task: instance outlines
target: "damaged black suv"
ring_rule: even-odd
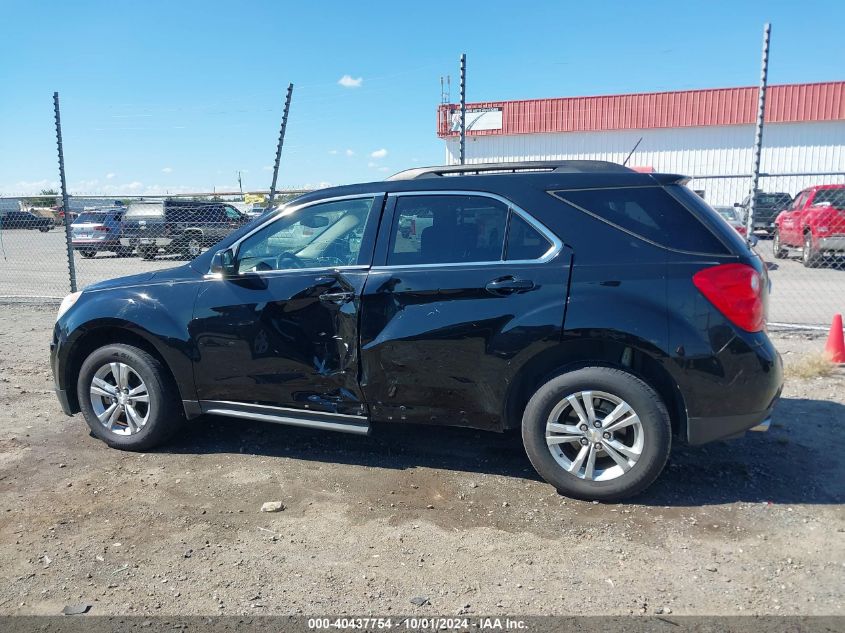
[[[642,491],[662,472],[674,440],[697,444],[765,428],[782,386],[782,364],[765,331],[768,279],[762,261],[718,214],[686,187],[682,176],[638,173],[610,162],[573,161],[435,167],[406,171],[383,181],[311,192],[243,227],[186,265],[98,283],[67,297],[61,306],[50,350],[58,398],[68,416],[81,411],[94,434],[116,449],[145,450],[164,442],[188,419],[206,414],[365,434],[373,422],[459,425],[494,431],[520,428],[526,452],[538,472],[564,495],[613,501]]]

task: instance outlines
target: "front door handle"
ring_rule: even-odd
[[[354,296],[353,292],[342,291],[340,292],[329,292],[319,295],[320,301],[324,302],[341,304],[346,303],[352,300]]]
[[[485,287],[487,291],[493,294],[509,294],[530,291],[536,286],[533,281],[525,279],[517,279],[510,276],[490,281]]]

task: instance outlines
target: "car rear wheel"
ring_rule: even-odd
[[[802,262],[805,267],[810,268],[818,267],[820,260],[820,255],[813,245],[812,234],[808,230],[804,235],[803,243]]]
[[[79,251],[82,257],[90,259],[96,256],[96,251],[94,250],[88,249],[84,249]]]
[[[82,364],[77,385],[77,396],[86,422],[94,435],[112,447],[127,450],[145,450],[163,443],[177,431],[184,420],[184,414],[176,387],[159,361],[141,348],[123,344],[113,344],[96,349]]]
[[[50,231],[51,227],[47,226],[43,226],[45,227],[39,227],[39,231],[45,233]]]
[[[671,444],[671,425],[666,407],[654,390],[637,377],[622,370],[604,367],[587,367],[558,376],[540,387],[530,399],[523,415],[522,428],[523,441],[530,461],[540,475],[563,495],[586,500],[615,501],[640,493],[657,478],[667,461]]]
[[[147,248],[139,250],[143,259],[148,260],[153,260],[156,255],[156,249]]]
[[[778,259],[782,259],[786,258],[788,253],[787,249],[783,248],[780,237],[778,229],[775,229],[773,236],[773,250],[774,258]]]

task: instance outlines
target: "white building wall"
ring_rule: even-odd
[[[713,205],[730,205],[747,195],[750,184],[748,177],[752,168],[753,125],[726,126],[512,135],[506,136],[467,136],[467,163],[537,160],[587,159],[604,160],[621,163],[642,136],[642,141],[629,162],[629,166],[653,167],[656,171],[698,176],[731,175],[738,177],[726,179],[694,179],[690,184],[691,188],[704,190],[706,199]],[[765,173],[838,172],[845,174],[845,121],[768,124],[765,129],[761,171]],[[802,189],[816,184],[845,182],[845,176],[763,178],[760,182],[764,191],[785,191],[793,195]],[[459,141],[450,137],[446,142],[446,164],[458,164]]]

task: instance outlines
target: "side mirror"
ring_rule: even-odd
[[[748,237],[748,242],[751,247],[755,247],[758,245],[759,239],[756,235],[753,234]]]
[[[212,258],[209,273],[212,274],[219,274],[225,278],[233,277],[237,276],[237,268],[233,249],[225,249],[215,253]]]
[[[732,205],[736,208],[740,208],[744,205],[740,204],[742,203],[736,202]]]

